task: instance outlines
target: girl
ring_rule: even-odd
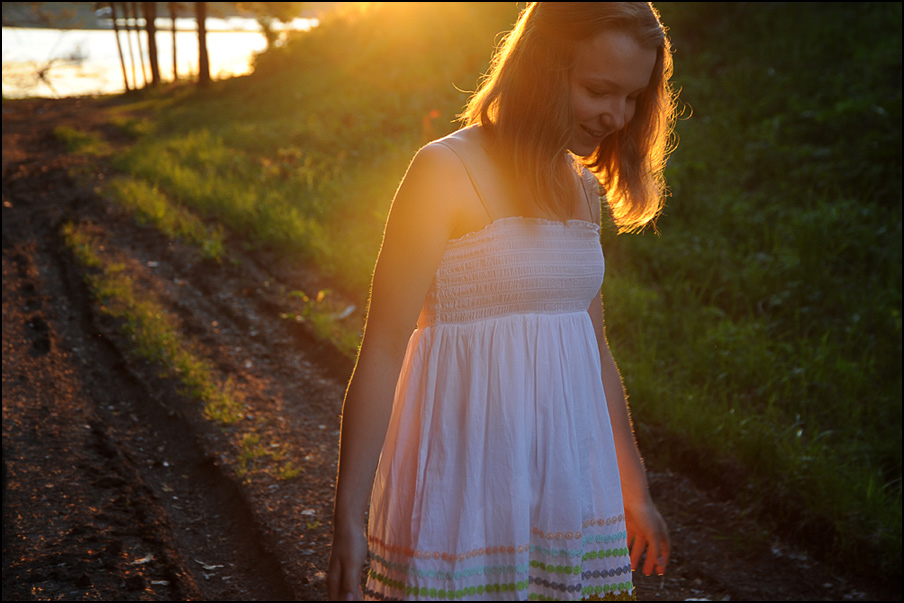
[[[650,497],[642,461],[635,444],[622,383],[606,341],[600,292],[604,267],[599,238],[599,185],[605,190],[609,214],[621,231],[638,230],[654,219],[662,207],[662,174],[674,119],[669,42],[655,10],[649,3],[536,2],[525,9],[493,60],[491,71],[463,113],[466,127],[418,151],[393,200],[375,273],[365,334],[344,404],[328,588],[331,601],[357,598],[462,600],[623,598],[632,596],[631,568],[664,573],[669,555],[667,528]],[[358,577],[370,549],[370,574],[363,594]]]

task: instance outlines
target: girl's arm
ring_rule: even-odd
[[[602,377],[615,444],[624,502],[632,569],[638,569],[642,555],[647,552],[642,572],[648,576],[654,571],[660,575],[665,572],[669,557],[670,547],[667,526],[655,506],[650,496],[644,466],[635,441],[627,403],[627,399],[620,375],[609,348],[605,334],[603,304],[601,294],[591,306],[589,310],[600,350]]]
[[[382,246],[375,270],[365,331],[355,368],[346,393],[342,415],[339,468],[333,522],[333,543],[327,581],[330,600],[351,600],[360,597],[360,572],[366,560],[365,516],[377,464],[390,418],[395,388],[408,341],[446,245],[459,220],[462,195],[470,192],[459,190],[462,182],[469,182],[460,162],[448,149],[438,145],[429,145],[421,150],[412,162],[395,196],[387,222]]]
[[[646,550],[646,558],[642,568],[645,575],[649,575],[655,570],[659,575],[664,573],[668,563],[670,548],[667,526],[652,501],[642,460],[635,441],[624,387],[617,366],[611,353],[605,333],[604,310],[601,292],[593,301],[588,311],[593,324],[600,353],[602,378],[615,445],[625,511],[632,570],[637,568]],[[588,193],[595,196],[599,194],[598,182],[594,176],[584,171],[583,183]],[[601,217],[601,208],[599,204],[591,204],[592,219],[599,224]]]

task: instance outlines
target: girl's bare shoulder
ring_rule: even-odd
[[[444,215],[454,223],[453,230],[467,232],[473,228],[482,227],[486,213],[474,182],[484,180],[481,172],[487,164],[481,133],[473,127],[462,129],[426,145],[418,151],[406,175],[406,187],[416,192],[422,203],[430,204],[438,215]]]

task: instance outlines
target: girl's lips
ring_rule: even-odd
[[[580,134],[575,134],[575,138],[572,142],[573,148],[570,150],[580,156],[589,156],[597,149],[602,142],[611,132],[609,131],[597,131],[579,123]]]
[[[600,131],[596,131],[582,125],[582,127],[586,133],[595,138],[601,138],[599,139],[605,138],[608,132]]]

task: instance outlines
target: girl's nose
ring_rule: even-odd
[[[620,97],[616,96],[609,99],[604,110],[604,119],[609,121],[603,122],[614,131],[622,130],[633,118],[636,108],[636,99],[629,97]]]
[[[607,129],[614,131],[620,130],[627,124],[627,108],[624,101],[613,100],[606,109],[602,116],[602,120]]]

